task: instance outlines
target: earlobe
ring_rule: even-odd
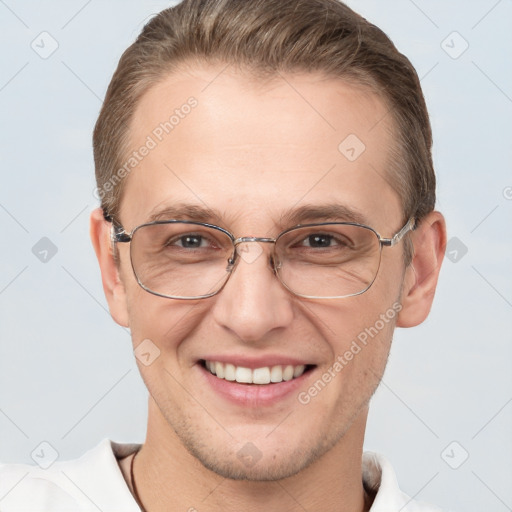
[[[120,276],[119,268],[114,258],[110,234],[111,224],[104,219],[101,208],[97,208],[91,213],[90,220],[90,234],[92,243],[99,263],[102,279],[103,288],[109,307],[110,312],[114,320],[120,325],[125,327],[129,327],[125,288]]]
[[[440,270],[446,247],[446,229],[444,217],[438,211],[433,211],[422,220],[416,230],[410,235],[414,248],[414,255],[411,263],[406,270],[402,292],[402,308],[397,320],[397,327],[413,327],[423,322],[429,314],[433,300]]]

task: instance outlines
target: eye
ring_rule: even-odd
[[[199,251],[203,252],[230,248],[230,240],[222,238],[221,233],[212,232],[212,233],[202,230],[195,232],[189,232],[183,231],[176,233],[166,233],[164,238],[162,238],[162,243],[161,247],[166,250],[185,251],[195,252]]]
[[[302,240],[297,244],[299,247],[322,248],[331,248],[335,247],[340,248],[346,247],[348,245],[347,241],[341,238],[338,234],[318,233],[312,233]]]
[[[330,247],[334,241],[334,237],[332,235],[320,234],[311,234],[303,241],[303,245],[314,248],[321,248]]]
[[[179,238],[169,241],[168,245],[178,245],[186,249],[188,248],[193,249],[208,247],[209,245],[204,237],[200,235],[192,234],[187,234],[179,237]]]

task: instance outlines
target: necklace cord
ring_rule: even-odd
[[[138,455],[138,449],[134,454],[131,461],[130,466],[130,479],[133,490],[133,494],[136,501],[138,505],[142,512],[147,512],[142,503],[138,493],[135,481],[134,474],[134,463],[137,453]]]

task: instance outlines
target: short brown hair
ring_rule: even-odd
[[[409,60],[399,52],[385,33],[337,0],[185,0],[176,6],[162,11],[146,25],[137,39],[123,54],[108,89],[94,132],[93,142],[97,185],[106,217],[117,217],[123,188],[123,174],[117,174],[128,151],[129,130],[132,118],[141,96],[152,86],[173,72],[181,62],[216,62],[229,64],[249,70],[257,76],[273,77],[279,72],[321,72],[328,76],[337,77],[368,87],[384,100],[395,127],[396,146],[390,149],[393,162],[386,178],[401,198],[404,218],[415,217],[417,221],[433,210],[435,202],[435,178],[431,156],[432,136],[428,113],[417,74]]]

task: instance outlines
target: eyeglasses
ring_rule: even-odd
[[[412,217],[392,238],[383,238],[372,228],[361,224],[348,222],[328,222],[295,226],[284,231],[275,238],[244,237],[237,238],[228,231],[216,225],[186,220],[170,220],[150,222],[136,227],[128,234],[120,224],[112,222],[112,237],[113,243],[130,243],[130,258],[136,280],[143,289],[157,296],[174,299],[201,299],[211,297],[221,291],[241,259],[249,263],[258,258],[263,251],[262,247],[247,245],[254,242],[274,244],[269,260],[274,273],[285,288],[297,296],[314,299],[344,298],[361,294],[368,290],[375,280],[380,266],[382,247],[394,247],[407,233],[415,228],[415,222]]]

